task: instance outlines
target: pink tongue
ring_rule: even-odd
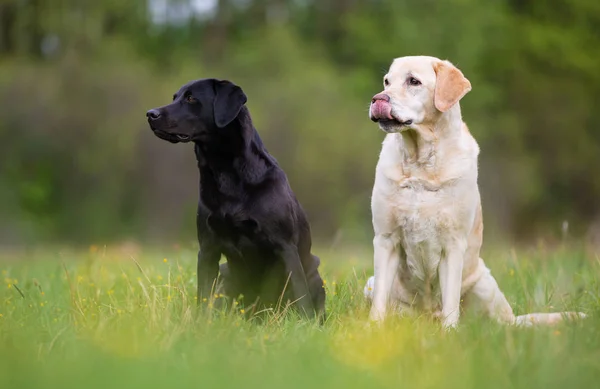
[[[387,119],[392,120],[393,118],[391,114],[391,106],[389,103],[382,100],[377,100],[372,103],[371,110],[373,118],[380,119]]]

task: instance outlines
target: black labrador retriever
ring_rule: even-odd
[[[260,306],[272,306],[290,300],[308,317],[323,316],[325,308],[325,290],[318,270],[320,259],[311,254],[311,232],[305,213],[292,191],[285,173],[266,149],[253,125],[246,103],[247,97],[240,87],[227,80],[201,79],[186,84],[174,95],[172,104],[147,111],[149,126],[157,137],[172,143],[194,142],[200,175],[200,196],[197,214],[197,229],[200,248],[198,255],[198,302],[211,294],[219,272],[225,294],[231,297],[244,296],[244,301],[259,301]],[[219,267],[220,256],[224,254],[228,262]]]

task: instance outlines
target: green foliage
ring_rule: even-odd
[[[242,304],[231,304],[219,310],[213,304],[224,297],[200,302],[200,309],[196,308],[194,250],[178,250],[133,252],[92,246],[88,252],[57,250],[46,246],[42,251],[4,255],[0,261],[0,379],[2,387],[28,388],[235,387],[264,388],[348,387],[391,388],[541,388],[594,387],[600,376],[598,321],[600,291],[597,280],[600,269],[598,262],[571,246],[548,254],[538,249],[535,254],[498,252],[485,258],[517,313],[578,309],[592,314],[583,321],[533,329],[507,328],[473,314],[464,315],[458,332],[445,333],[434,319],[425,315],[418,318],[393,317],[381,327],[367,325],[368,308],[361,291],[371,266],[367,259],[353,260],[346,251],[317,250],[328,259],[323,269],[326,282],[328,319],[324,326],[301,320],[291,313],[269,314],[265,323],[243,319]]]
[[[90,241],[126,238],[176,240],[193,238],[197,174],[191,147],[170,145],[153,138],[143,117],[146,109],[165,104],[181,83],[201,77],[225,77],[244,87],[255,123],[269,150],[279,160],[310,217],[317,240],[325,241],[335,235],[369,240],[371,236],[369,202],[373,173],[383,134],[367,118],[369,98],[381,89],[381,78],[394,57],[421,54],[447,58],[461,68],[474,87],[462,102],[464,119],[481,146],[480,181],[487,231],[526,239],[541,235],[557,235],[562,221],[567,219],[575,233],[583,233],[600,215],[600,180],[596,179],[600,162],[600,134],[593,118],[600,95],[600,54],[596,49],[600,28],[600,9],[595,0],[478,2],[473,0],[428,1],[332,0],[217,1],[218,8],[209,14],[165,24],[153,23],[147,0],[82,2],[72,1],[55,2],[3,0],[0,4],[0,218],[0,241],[37,239]],[[172,0],[170,10],[190,5],[190,0]]]

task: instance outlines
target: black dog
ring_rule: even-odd
[[[291,189],[285,174],[276,161],[267,151],[254,127],[248,110],[245,105],[247,98],[241,88],[226,80],[202,79],[185,84],[173,97],[173,103],[147,112],[148,122],[155,135],[172,143],[193,142],[200,172],[200,196],[197,215],[197,229],[200,248],[198,255],[198,301],[210,294],[220,269],[226,295],[233,297],[243,294],[245,302],[258,300],[264,305],[270,306],[289,299],[295,302],[308,317],[324,314],[325,293],[318,269],[320,259],[311,254],[311,238],[310,227],[303,209]],[[221,253],[227,258],[227,263],[219,266]]]

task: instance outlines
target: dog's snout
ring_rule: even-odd
[[[370,119],[375,122],[382,120],[393,120],[392,111],[392,107],[390,101],[390,96],[384,93],[380,93],[373,96],[370,109]]]
[[[147,118],[152,119],[156,119],[160,117],[161,115],[159,110],[155,109],[152,109],[146,112],[148,113],[146,114]]]
[[[384,93],[380,93],[373,96],[372,101],[372,103],[375,103],[377,101],[384,101],[389,103],[390,101],[390,96]]]

